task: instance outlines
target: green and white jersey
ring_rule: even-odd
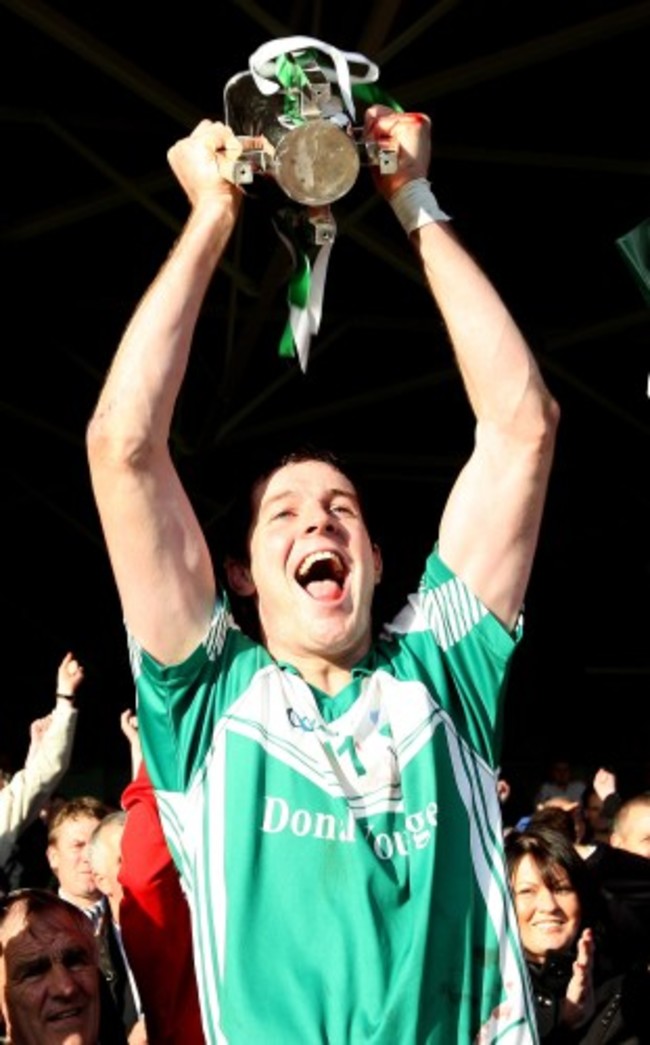
[[[139,697],[138,716],[147,765],[155,789],[165,833],[188,896],[192,918],[196,969],[207,1042],[240,1045],[483,1045],[536,1043],[535,1017],[502,858],[502,830],[495,783],[504,688],[509,660],[517,642],[433,553],[419,591],[353,673],[351,684],[333,698],[313,690],[290,665],[281,664],[234,627],[226,605],[219,603],[206,641],[181,665],[164,668],[133,643],[133,662]]]

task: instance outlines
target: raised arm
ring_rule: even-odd
[[[123,336],[89,426],[87,442],[93,488],[126,621],[133,634],[152,655],[165,664],[181,661],[204,635],[214,601],[215,583],[211,560],[203,534],[171,460],[168,441],[174,408],[187,365],[193,333],[207,289],[234,227],[241,199],[239,190],[220,177],[216,152],[238,143],[227,126],[205,121],[171,149],[167,157],[192,206],[190,217],[168,259],[140,303]]]
[[[130,709],[125,709],[120,716],[120,725],[122,732],[128,740],[130,748],[131,770],[133,780],[137,777],[142,761],[142,750],[138,727],[137,715]]]
[[[453,487],[441,520],[439,543],[441,557],[509,629],[517,619],[531,571],[551,465],[558,410],[543,381],[529,347],[493,285],[457,239],[448,221],[423,218],[421,226],[410,233],[411,242],[419,255],[428,284],[445,323],[476,422],[474,450]],[[399,169],[395,175],[376,179],[381,193],[389,199],[404,199],[417,179],[427,179],[430,156],[430,128],[428,118],[374,107],[367,112],[366,133],[377,139],[390,139],[398,145]]]
[[[8,785],[0,791],[0,865],[6,861],[17,838],[37,816],[69,767],[76,728],[78,713],[74,703],[76,692],[83,679],[83,670],[70,652],[61,661],[57,674],[57,693],[53,711],[46,717],[33,721],[30,727],[30,744],[24,767],[15,773]]]

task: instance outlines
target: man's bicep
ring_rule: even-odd
[[[537,544],[551,461],[536,454],[512,453],[503,442],[495,440],[491,445],[477,446],[453,487],[442,517],[439,541],[440,556],[447,566],[463,579],[470,589],[509,630],[514,626],[522,606]]]
[[[176,663],[184,659],[204,636],[214,604],[215,592],[214,572],[206,542],[191,504],[170,461],[163,460],[144,471],[126,468],[104,469],[92,474],[95,496],[126,624],[143,648],[162,664]]]

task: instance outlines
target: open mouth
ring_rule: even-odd
[[[348,572],[348,568],[341,557],[336,552],[323,550],[311,553],[302,560],[296,572],[296,579],[299,584],[312,598],[322,600],[336,599],[341,595]]]

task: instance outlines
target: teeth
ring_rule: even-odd
[[[81,1011],[77,1008],[74,1009],[67,1010],[53,1014],[49,1017],[50,1020],[55,1021],[63,1019],[68,1019],[72,1017],[77,1017]]]
[[[298,569],[297,576],[301,578],[306,576],[311,568],[317,563],[323,561],[331,561],[336,565],[337,569],[342,571],[344,569],[343,564],[339,556],[330,551],[320,551],[309,554],[301,563]]]

